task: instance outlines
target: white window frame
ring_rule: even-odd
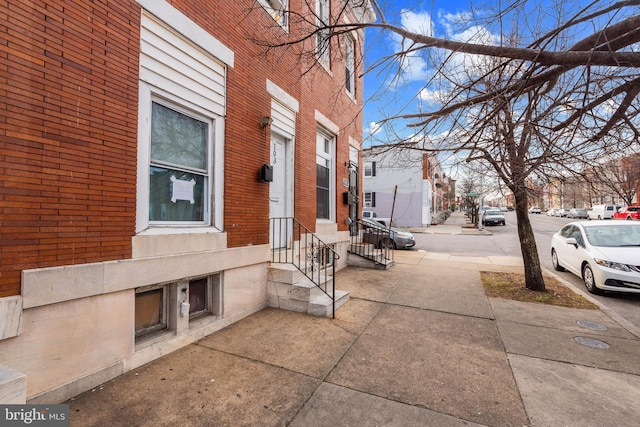
[[[375,192],[364,192],[363,196],[364,200],[364,207],[375,207],[375,195],[374,197]]]
[[[265,9],[278,25],[280,25],[284,30],[288,32],[289,28],[289,0],[258,0],[259,4]]]
[[[364,162],[364,177],[366,178],[375,176],[374,170],[374,166],[375,162]]]
[[[316,14],[318,31],[316,35],[316,54],[318,61],[328,68],[330,67],[330,44],[329,29],[324,29],[320,30],[321,27],[324,27],[329,24],[330,14],[330,0],[316,0]]]
[[[221,230],[223,226],[223,182],[224,176],[223,153],[224,148],[222,143],[224,131],[223,120],[205,109],[190,103],[179,97],[140,81],[139,92],[139,133],[138,168],[137,214],[137,222],[136,227],[137,233],[155,234],[178,230],[185,232],[202,230],[213,231]],[[203,221],[191,223],[181,221],[175,222],[158,222],[149,220],[150,186],[150,178],[149,174],[151,145],[151,115],[152,101],[159,101],[163,104],[182,112],[186,112],[198,118],[202,118],[210,121],[208,156],[208,174],[206,212]]]
[[[329,171],[329,196],[329,218],[318,218],[318,213],[316,210],[316,217],[317,221],[326,221],[335,222],[335,202],[336,194],[335,171],[335,157],[336,137],[323,129],[318,129],[316,139],[316,163],[321,164],[318,162],[323,161],[330,166],[328,167]],[[317,190],[317,183],[316,185],[316,192]],[[327,148],[325,149],[325,144]]]
[[[344,57],[345,65],[345,87],[346,91],[351,97],[355,97],[355,39],[349,34],[345,34],[345,53]]]
[[[153,227],[163,227],[206,226],[211,225],[211,215],[210,208],[212,205],[212,193],[211,189],[213,185],[212,174],[213,167],[212,163],[213,139],[213,130],[215,127],[215,118],[200,114],[188,109],[184,106],[157,96],[151,95],[151,104],[156,103],[184,115],[208,124],[206,171],[203,193],[203,217],[202,221],[171,221],[153,220],[149,219],[149,225]],[[154,163],[150,155],[147,171],[153,166],[158,167],[172,167],[165,164],[159,163]],[[149,125],[150,129],[153,118],[152,116]],[[149,139],[149,146],[151,151],[151,139]],[[149,207],[149,200],[146,207]]]

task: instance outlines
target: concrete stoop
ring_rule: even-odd
[[[384,258],[382,250],[376,250],[368,252],[371,257],[365,257],[357,254],[360,252],[357,245],[351,245],[347,258],[347,265],[352,266],[368,268],[372,268],[386,270],[390,269],[394,264],[393,260]]]
[[[332,295],[333,276],[327,276],[325,282],[320,285],[322,289],[291,264],[270,264],[269,269],[269,275],[267,280],[268,300],[269,306],[292,311],[307,313],[315,316],[324,317],[332,316],[333,306],[331,298],[323,292],[323,288],[330,295]],[[349,292],[335,289],[335,311],[349,300]]]

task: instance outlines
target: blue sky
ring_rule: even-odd
[[[364,118],[365,146],[368,146],[371,140],[370,135],[376,132],[378,121],[392,114],[415,112],[428,105],[432,89],[424,87],[433,70],[425,60],[417,56],[401,65],[394,61],[395,68],[385,67],[368,72],[365,76],[365,105]],[[412,0],[386,1],[382,0],[381,5],[386,13],[386,19],[395,25],[404,27],[414,31],[451,39],[469,39],[480,30],[476,27],[465,32],[458,29],[456,24],[464,14],[469,13],[469,1],[429,1]],[[368,30],[366,34],[365,51],[365,62],[368,67],[378,59],[398,51],[402,41],[388,32],[381,33],[377,30]],[[385,139],[382,133],[377,133],[376,138]]]

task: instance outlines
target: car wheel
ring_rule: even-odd
[[[552,250],[551,256],[552,258],[552,264],[555,270],[560,272],[565,271],[564,267],[562,267],[559,263],[556,251],[553,248]]]
[[[504,227],[506,225],[505,221],[503,221],[502,224]]]
[[[602,294],[602,291],[596,287],[595,282],[594,276],[592,270],[587,263],[583,268],[583,278],[585,286],[590,293],[595,294]]]
[[[395,242],[391,239],[387,238],[383,238],[379,243],[379,249],[395,249],[396,247]]]
[[[628,215],[627,220],[632,220],[631,216],[629,216]]]

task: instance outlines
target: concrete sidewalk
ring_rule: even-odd
[[[177,426],[458,426],[477,425],[500,426],[590,426],[637,425],[640,418],[640,338],[600,310],[581,310],[487,298],[480,281],[479,271],[522,271],[521,259],[509,257],[465,257],[417,251],[396,251],[394,267],[387,271],[350,267],[336,274],[337,287],[350,293],[351,299],[337,312],[335,320],[275,309],[264,309],[192,345],[132,371],[70,401],[71,426]]]
[[[430,234],[443,234],[488,235],[493,235],[485,226],[481,231],[471,223],[464,212],[454,211],[451,214],[443,224],[433,224],[428,227],[411,227],[407,229],[412,232]]]

